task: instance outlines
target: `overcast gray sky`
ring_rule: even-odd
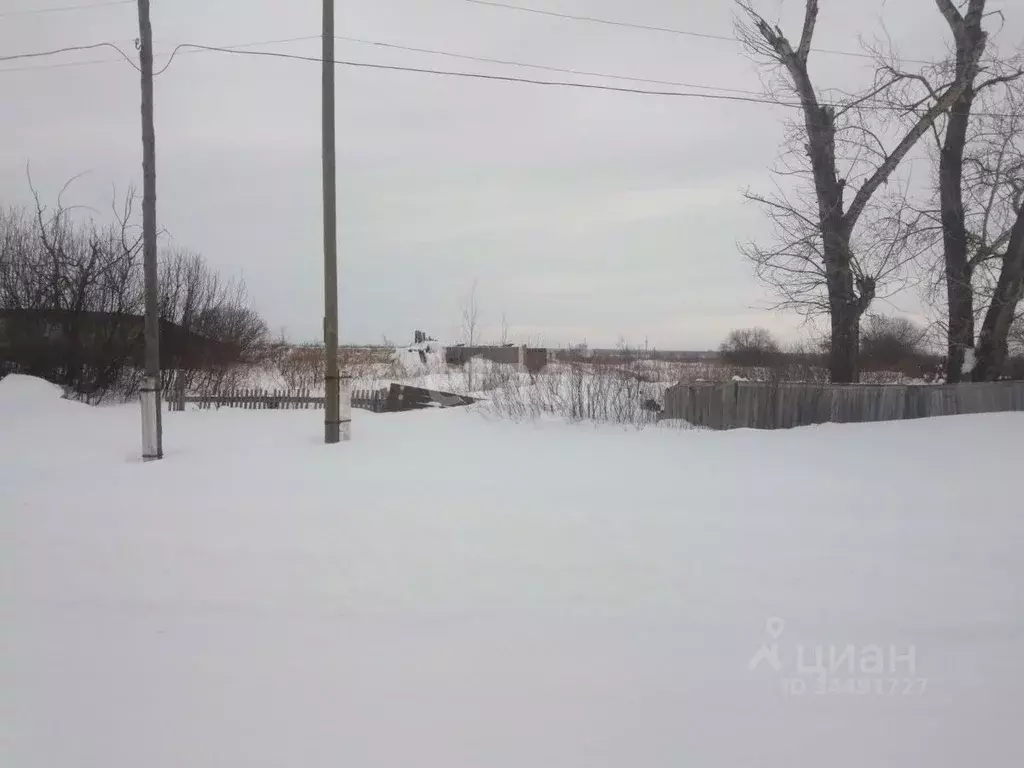
[[[764,309],[770,303],[735,244],[766,233],[758,209],[741,201],[745,187],[767,190],[782,133],[783,109],[766,105],[544,87],[342,67],[338,74],[341,329],[344,342],[407,341],[418,327],[446,340],[457,336],[460,303],[475,282],[485,332],[496,337],[504,313],[515,341],[612,345],[620,338],[667,348],[713,348],[731,328],[759,324],[791,339],[800,319]],[[224,273],[241,275],[270,326],[296,340],[316,339],[321,329],[320,71],[317,63],[195,52],[178,57],[156,84],[159,221],[177,244],[201,252]],[[337,0],[338,35],[458,53],[644,78],[760,91],[758,71],[736,43],[574,21],[451,0]],[[0,82],[0,203],[27,202],[26,162],[43,196],[51,199],[67,178],[85,171],[68,196],[72,202],[108,209],[113,185],[141,184],[138,74],[125,62],[53,67],[118,57],[103,49],[47,59],[0,63]],[[182,41],[222,46],[319,34],[319,0],[153,0],[155,49],[163,54]],[[0,53],[9,54],[106,41],[118,42],[133,55],[138,20],[132,4],[50,13],[19,13],[98,0],[0,0]],[[904,56],[930,59],[943,53],[949,36],[932,0],[822,0],[816,47],[859,51],[857,35],[877,36],[883,22]],[[508,0],[512,4],[731,36],[734,5],[730,0]],[[650,88],[672,88],[553,73],[338,42],[339,59]],[[813,64],[821,85],[862,84],[871,78],[867,61],[817,53]],[[803,2],[760,0],[758,8],[797,35]],[[1017,45],[1024,35],[1024,13],[1019,0],[989,1],[1008,13],[1001,39]],[[251,48],[317,56],[318,40]],[[917,311],[915,295],[904,295],[882,310]]]

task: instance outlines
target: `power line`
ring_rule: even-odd
[[[284,58],[298,58],[302,60],[311,61],[322,63],[322,59],[318,57],[299,57],[294,55],[277,52],[249,52],[244,49],[258,46],[318,40],[323,38],[319,35],[315,35],[267,41],[261,41],[225,46],[208,46],[196,44],[180,44],[171,51],[168,59],[162,67],[154,73],[154,76],[162,74],[169,68],[174,59],[179,53],[183,55],[199,53],[205,51],[231,53],[275,53]]]
[[[62,12],[87,10],[122,5],[133,5],[135,0],[107,0],[109,1],[81,5],[61,6],[37,9],[12,11],[0,13],[0,18],[28,15],[33,15]]]
[[[561,87],[654,96],[757,103],[799,109],[804,108],[801,103],[783,101],[765,96],[638,89],[619,86],[562,81],[544,80],[504,75],[495,75],[434,69],[335,59],[334,65],[380,70],[408,72],[489,81],[519,83],[543,86]],[[182,43],[173,50],[170,58],[160,72],[166,71],[177,54],[185,49],[202,50],[240,55],[269,57],[323,63],[323,59],[315,56],[305,56],[273,51],[257,51],[239,50],[239,46],[221,47]],[[870,109],[876,109],[923,114],[928,109],[920,107],[913,109],[898,105],[871,104]],[[835,102],[819,101],[818,106],[844,109],[850,105]],[[975,116],[1006,117],[1000,114],[976,112]]]
[[[490,0],[464,0],[469,3],[569,20],[579,21],[612,26],[664,33],[682,36],[743,44],[738,40],[731,36],[700,32],[675,28],[627,22],[599,17],[562,13]],[[873,60],[874,56],[869,53],[819,48],[812,48],[814,52]],[[933,62],[907,59],[912,63],[929,64]]]
[[[620,75],[603,72],[562,68],[523,62],[457,53],[344,36],[335,36],[338,40],[384,48],[436,55],[465,60],[550,71],[579,76],[597,77],[616,80],[743,94],[756,96],[759,92],[744,89]],[[321,36],[306,36],[253,42],[236,45],[224,46],[217,48],[234,50],[260,46],[319,40]],[[19,71],[110,63],[114,60],[87,60],[29,67],[0,69],[0,73],[11,71]],[[172,57],[179,52],[183,54],[202,52],[198,50],[179,50],[180,46],[171,53]],[[161,74],[170,65],[169,61],[155,74]],[[42,56],[63,51],[37,53]]]
[[[89,59],[70,62],[66,62],[28,66],[0,68],[0,74],[11,72],[19,72],[43,70],[82,66],[99,65],[104,64],[119,63],[118,59]]]
[[[28,71],[116,63],[120,60],[113,59],[93,59],[32,66],[0,68],[0,73]],[[283,44],[321,39],[319,35],[308,36],[249,42],[223,47],[229,49],[240,49],[265,45]],[[73,50],[82,50],[114,44],[105,43],[94,46],[86,46],[36,53],[36,54],[0,57],[0,62],[9,59],[46,56]],[[118,49],[124,57],[126,55]],[[167,54],[155,54],[161,56]]]
[[[593,71],[563,68],[516,61],[456,53],[432,49],[414,47],[390,43],[336,35],[336,39],[351,42],[385,48],[444,56],[464,60],[544,70],[579,76],[586,76],[663,85],[755,95],[760,92],[743,89],[697,84],[675,81],[626,76]]]
[[[94,44],[77,46],[72,46],[56,49],[44,51],[10,55],[4,56],[0,56],[0,62],[45,57],[66,53],[104,48],[111,48],[119,53],[122,58],[138,70],[139,68],[131,58],[119,47],[113,43],[108,42]],[[1,71],[9,71],[5,69]]]
[[[491,81],[523,83],[544,86],[563,87],[670,97],[686,97],[762,103],[785,106],[800,106],[782,102],[764,97],[675,91],[650,90],[564,81],[552,81],[510,76],[463,72],[344,60],[335,59],[334,64],[348,67],[419,73]],[[177,54],[184,49],[192,49],[241,55],[270,57],[321,63],[323,59],[313,56],[304,56],[271,51],[249,51],[230,48],[184,43],[176,47],[167,63],[157,74],[166,71]]]
[[[587,22],[649,31],[653,31],[683,36],[731,42],[738,42],[734,37],[709,33],[697,32],[683,29],[633,23],[596,17],[563,13],[487,0],[464,0],[468,2],[480,5],[506,9],[563,19]]]
[[[335,59],[335,65],[369,69],[418,73],[495,82],[521,83],[541,86],[558,87],[655,96],[755,103],[801,109],[800,102],[784,101],[735,89],[739,93],[700,93],[689,91],[643,89],[618,86],[555,80],[544,80],[506,75],[498,75],[424,68]],[[243,49],[261,45],[319,39],[318,35],[270,41],[260,41],[227,46],[212,46],[188,43],[179,44],[171,51],[169,59],[156,74],[165,73],[177,55],[205,51],[322,63],[322,57],[306,56],[275,51],[251,51]],[[6,58],[21,58],[52,55],[67,50],[78,50],[108,46],[113,47],[135,66],[122,50],[109,43],[21,55]],[[911,109],[897,105],[874,103],[869,108],[923,114],[923,108]],[[820,101],[818,106],[842,109],[848,106],[837,102]],[[1007,115],[977,112],[976,116],[1003,117]],[[596,76],[635,80],[627,77],[592,73]],[[109,63],[107,62],[73,62],[61,66],[68,66],[89,63]],[[516,62],[520,66],[543,66]],[[492,59],[493,63],[513,63]],[[715,86],[689,86],[710,89]],[[0,69],[0,73],[17,69]],[[429,49],[408,49],[425,52]],[[390,44],[380,44],[395,47]]]

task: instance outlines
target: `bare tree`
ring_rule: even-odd
[[[46,206],[36,193],[34,209],[0,209],[0,309],[21,310],[20,368],[99,399],[110,391],[129,396],[137,383],[136,366],[140,327],[130,319],[139,316],[143,307],[142,242],[133,210],[137,197],[131,188],[120,201],[115,193],[112,222],[104,226],[96,221],[94,210],[85,216],[63,202],[66,185],[53,206]],[[223,280],[199,255],[178,251],[161,253],[161,318],[218,344],[192,346],[206,351],[188,354],[179,364],[185,369],[182,384],[202,373],[208,379],[221,376],[227,363],[250,359],[262,348],[267,328],[248,300],[243,282]]]
[[[9,209],[0,214],[0,309],[22,310],[21,365],[26,372],[45,377],[80,392],[101,392],[118,381],[126,367],[125,328],[117,323],[97,322],[93,313],[126,314],[136,309],[142,296],[138,290],[141,244],[131,222],[135,195],[130,189],[121,207],[115,203],[115,224],[101,228],[92,218],[74,217],[75,209],[62,203],[67,183],[52,208],[44,205],[36,194],[34,210]],[[45,324],[29,334],[28,324]]]
[[[806,0],[802,31],[795,48],[780,28],[769,24],[746,0],[737,0],[747,19],[738,23],[738,34],[754,54],[782,69],[786,86],[797,97],[803,116],[802,124],[791,125],[789,136],[791,146],[802,146],[806,156],[797,172],[811,183],[796,201],[783,194],[771,198],[752,196],[768,208],[782,244],[769,248],[751,247],[750,252],[763,273],[767,266],[784,286],[787,272],[798,282],[825,288],[819,309],[827,309],[831,325],[829,365],[833,382],[848,382],[858,380],[859,321],[876,296],[878,275],[856,258],[855,230],[873,198],[918,141],[964,92],[970,74],[976,70],[983,45],[976,45],[965,57],[965,72],[944,89],[930,96],[915,108],[912,124],[890,148],[884,140],[888,124],[871,106],[875,99],[902,80],[898,77],[883,77],[862,94],[822,94],[814,85],[808,65],[818,14],[818,0]],[[851,200],[846,200],[846,186],[857,184]],[[971,9],[984,7],[985,0],[970,0]],[[935,0],[943,11],[948,0]],[[892,269],[891,259],[882,270]]]
[[[781,349],[771,332],[763,328],[750,328],[732,330],[719,349],[720,358],[725,362],[733,365],[749,367],[766,366],[774,365],[780,355]]]
[[[988,38],[982,28],[985,0],[972,0],[963,15],[951,0],[935,0],[953,33],[955,44],[955,77],[966,84],[953,103],[946,123],[945,136],[939,151],[939,187],[941,228],[945,257],[945,274],[949,312],[947,366],[947,382],[959,381],[964,362],[965,349],[973,347],[973,318],[971,280],[962,190],[962,177],[971,109],[976,95],[975,81],[979,72],[979,62]],[[928,89],[932,88],[931,82],[926,82]]]
[[[1018,78],[998,108],[1006,112],[988,114],[983,125],[979,152],[968,157],[968,168],[977,176],[973,189],[981,191],[985,214],[974,231],[972,260],[980,264],[980,294],[987,298],[987,305],[978,335],[973,376],[975,381],[992,380],[1001,374],[1007,356],[1010,331],[1018,314],[1018,307],[1024,295],[1024,89]]]
[[[265,322],[251,305],[244,282],[237,280],[224,280],[199,254],[184,250],[169,250],[160,255],[160,291],[158,299],[161,319],[172,323],[200,337],[219,343],[209,353],[180,361],[178,371],[165,372],[165,386],[170,387],[170,376],[175,376],[177,386],[189,389],[215,389],[223,380],[229,367],[237,362],[253,363],[266,349],[269,332]]]
[[[478,282],[474,281],[468,295],[464,300],[461,308],[462,332],[463,340],[466,345],[472,347],[478,343],[478,336],[480,312],[477,297]],[[467,391],[473,391],[473,358],[469,357],[465,362],[465,369],[467,380]]]
[[[981,381],[997,377],[1005,358],[1007,335],[1019,301],[1024,270],[1024,221],[1014,238],[1024,200],[1024,55],[1002,56],[982,28],[984,2],[973,1],[962,14],[949,0],[936,0],[955,36],[954,58],[917,73],[905,74],[895,60],[881,62],[886,73],[901,79],[906,88],[889,93],[893,107],[906,110],[916,102],[915,92],[936,93],[936,83],[951,78],[965,80],[967,87],[956,100],[948,116],[933,126],[936,151],[936,200],[919,211],[919,221],[914,236],[938,254],[929,266],[932,296],[942,295],[944,319],[941,324],[946,336],[946,378],[950,383],[972,378]],[[971,63],[977,50],[985,54],[979,63]]]
[[[478,282],[474,281],[469,293],[464,300],[461,309],[461,321],[462,325],[461,329],[464,343],[470,346],[475,345],[478,341],[479,319],[480,313],[477,296],[477,292]]]
[[[1020,165],[1021,100],[1014,87],[1024,72],[1020,59],[986,61],[985,79],[978,83],[983,68],[972,64],[973,51],[986,47],[987,37],[982,27],[985,3],[974,0],[963,14],[948,0],[937,0],[956,40],[954,74],[969,84],[953,105],[939,142],[938,190],[947,309],[947,381],[956,382],[966,374],[984,380],[999,369],[1005,350],[1005,340],[1019,295],[1021,266],[1014,261],[1011,240],[1014,220],[1019,217],[1024,171]],[[994,259],[1002,260],[1001,273],[979,341],[974,366],[965,365],[966,352],[975,348],[976,297],[979,268],[987,273]],[[975,113],[973,108],[980,102],[982,109]],[[932,83],[921,77],[930,89]]]
[[[925,331],[906,318],[880,315],[867,315],[861,334],[861,356],[865,366],[890,370],[898,370],[918,364],[923,356],[921,346]]]

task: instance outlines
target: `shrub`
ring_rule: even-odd
[[[864,369],[901,371],[919,364],[924,355],[921,345],[924,331],[906,318],[877,315],[869,315],[862,323],[860,343],[861,362]]]
[[[719,349],[720,356],[723,362],[733,365],[745,367],[765,367],[774,365],[780,356],[780,347],[770,331],[762,328],[734,329]]]

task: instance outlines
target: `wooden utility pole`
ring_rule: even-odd
[[[143,243],[145,290],[145,375],[141,392],[143,455],[144,462],[162,459],[162,424],[161,419],[158,285],[156,206],[155,145],[153,86],[152,33],[149,0],[139,0],[139,47],[141,70],[141,99],[143,158]]]
[[[324,256],[324,296],[325,300],[324,329],[326,365],[325,374],[325,443],[331,444],[350,439],[350,408],[346,407],[343,419],[338,356],[338,284],[337,259],[336,169],[334,27],[334,0],[323,0],[322,60],[322,157]]]

